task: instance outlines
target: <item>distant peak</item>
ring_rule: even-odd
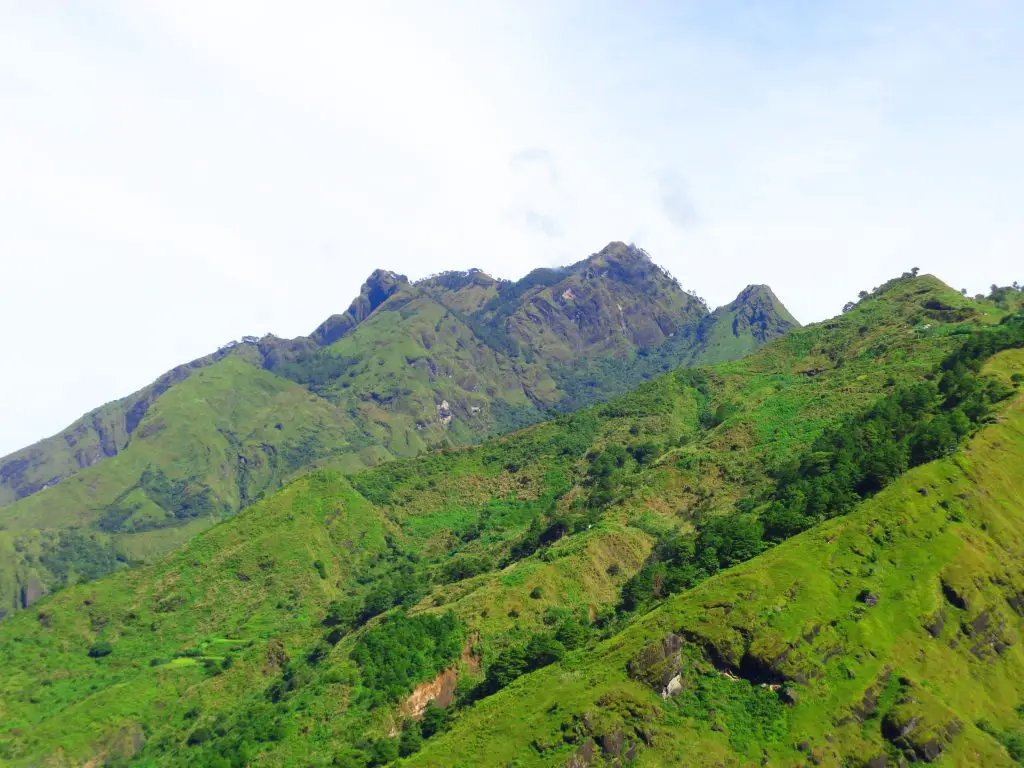
[[[800,327],[800,323],[794,318],[768,285],[762,284],[750,284],[743,289],[733,301],[724,307],[720,308],[715,312],[719,314],[726,312],[738,312],[770,315],[785,323],[795,327]]]
[[[401,284],[408,283],[408,278],[404,275],[389,270],[381,269],[376,269],[370,275],[363,284],[363,289],[372,288],[376,286],[391,286]]]
[[[647,252],[631,243],[627,244],[621,241],[612,241],[598,252],[590,256],[586,261],[590,262],[595,261],[608,259],[623,260],[641,260],[651,262],[651,257]]]
[[[451,270],[430,275],[415,282],[416,286],[430,286],[446,290],[457,290],[472,285],[490,285],[497,282],[494,278],[479,268],[471,268],[465,271]]]
[[[734,305],[747,303],[759,299],[763,300],[765,299],[777,301],[777,298],[769,286],[762,284],[750,284],[740,292],[733,302]]]

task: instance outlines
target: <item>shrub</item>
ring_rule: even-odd
[[[488,557],[481,555],[466,555],[452,558],[442,566],[442,577],[445,583],[449,583],[463,580],[488,571],[493,567],[491,561]]]
[[[398,752],[400,757],[406,757],[413,754],[421,749],[423,738],[420,727],[420,724],[414,721],[406,722],[405,727],[400,737],[398,745]]]
[[[439,706],[432,700],[426,704],[420,724],[420,728],[423,738],[429,738],[447,727],[448,718],[448,714],[447,710]]]
[[[105,640],[100,640],[93,644],[88,651],[88,655],[93,658],[99,658],[107,656],[111,654],[113,650],[112,644]]]
[[[332,601],[328,606],[326,615],[322,623],[327,627],[337,627],[345,632],[351,629],[357,624],[364,607],[360,601],[353,599],[346,599],[338,601]]]
[[[204,726],[200,726],[193,731],[188,737],[187,742],[189,746],[195,746],[200,745],[212,739],[213,735],[209,728]]]

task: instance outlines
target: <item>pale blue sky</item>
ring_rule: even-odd
[[[915,265],[973,293],[995,282],[1022,280],[1024,172],[1024,4],[1017,2],[639,2],[454,0],[274,3],[209,0],[9,0],[0,3],[0,202],[5,376],[0,377],[0,455],[57,431],[90,408],[139,388],[167,369],[245,334],[299,335],[346,306],[372,268],[385,267],[417,277],[445,269],[480,267],[496,276],[517,277],[533,267],[575,261],[614,239],[634,241],[714,305],[727,302],[749,282],[768,282],[802,322],[829,317],[858,292]]]

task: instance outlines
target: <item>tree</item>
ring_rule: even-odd
[[[500,655],[489,665],[486,674],[485,686],[493,692],[502,689],[527,671],[529,666],[524,647],[516,645],[509,648]]]
[[[734,514],[715,517],[700,530],[697,542],[697,555],[699,560],[712,568],[726,568],[734,564],[748,560],[760,553],[763,548],[763,527],[754,515],[747,514]]]
[[[526,647],[526,656],[528,657],[531,669],[537,669],[559,661],[565,655],[566,647],[551,634],[545,633],[538,633],[531,638]]]
[[[363,607],[359,601],[354,599],[332,601],[328,606],[326,617],[322,624],[327,627],[339,627],[346,631],[352,629],[356,624],[362,611]]]
[[[187,740],[188,745],[195,746],[202,744],[213,738],[213,735],[209,728],[202,726],[195,729],[189,736]]]
[[[448,714],[446,710],[438,705],[434,700],[430,700],[427,704],[420,722],[420,729],[423,737],[428,738],[441,731],[445,728],[447,724]]]
[[[920,271],[920,267],[913,267],[911,271],[911,275],[914,277],[917,277]]]
[[[310,664],[318,664],[330,655],[331,646],[325,642],[321,642],[316,645],[307,656],[307,659]]]
[[[369,750],[369,766],[383,766],[396,760],[399,756],[399,744],[397,740],[389,738],[375,740]]]
[[[400,757],[408,757],[421,749],[423,740],[420,724],[414,721],[407,722],[399,740],[398,751]]]
[[[561,623],[555,632],[554,638],[559,642],[567,649],[571,650],[581,647],[586,641],[588,633],[587,627],[574,619],[567,619]]]
[[[858,298],[861,300],[868,298],[869,294],[866,290],[863,290],[858,293]]]
[[[843,313],[847,313],[856,307],[855,302],[848,302],[843,306],[842,311]]]

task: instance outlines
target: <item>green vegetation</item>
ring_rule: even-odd
[[[453,613],[449,612],[439,617],[428,615],[409,616],[399,613],[360,636],[351,654],[353,660],[359,665],[364,688],[371,692],[371,700],[377,702],[396,699],[410,692],[416,683],[432,678],[452,663],[460,655],[465,637],[465,628]]]
[[[1022,728],[1016,706],[1024,702],[1023,595],[1024,403],[1012,377],[1024,373],[1024,319],[912,274],[884,286],[837,319],[790,333],[743,359],[655,377],[627,395],[475,446],[440,449],[351,474],[322,469],[294,480],[152,563],[63,589],[0,623],[0,760],[14,766],[95,760],[153,766],[199,765],[432,766],[611,764],[690,765],[897,764],[901,757],[958,764],[1011,765]],[[458,310],[469,315],[489,300],[480,275],[438,279],[479,293]]]
[[[433,447],[464,446],[536,423],[553,414],[605,401],[678,366],[740,357],[797,325],[767,288],[748,288],[734,304],[711,313],[635,247],[613,242],[598,254],[567,268],[536,270],[518,282],[496,281],[481,272],[443,273],[411,285],[402,275],[374,271],[346,314],[332,316],[308,337],[286,340],[269,335],[226,345],[214,354],[172,370],[140,392],[91,412],[56,436],[0,460],[0,611],[17,611],[53,589],[110,572],[121,565],[152,561],[223,519],[263,499],[303,472],[325,466],[349,473],[396,459],[409,459]],[[72,528],[120,558],[103,563],[94,552],[88,568],[58,541]]]

